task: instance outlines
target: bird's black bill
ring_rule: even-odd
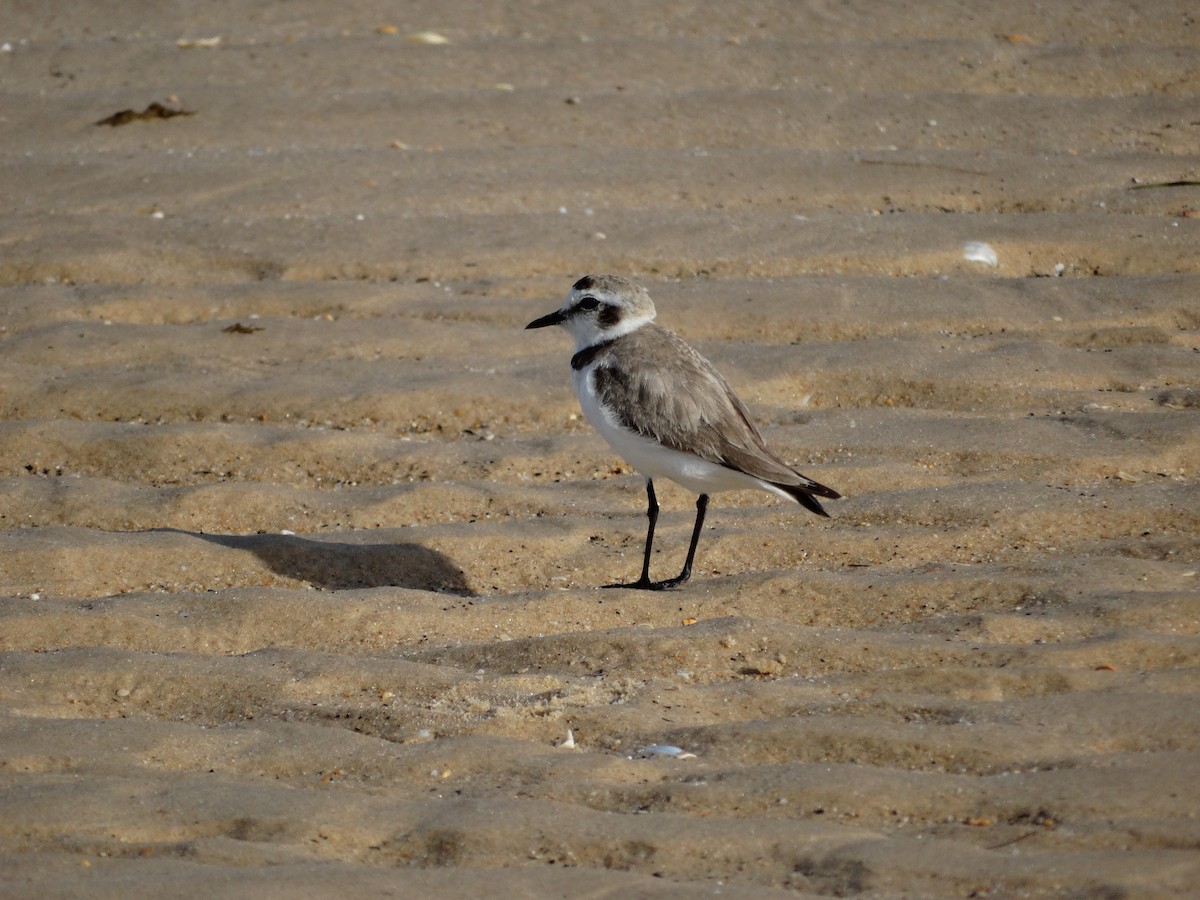
[[[556,311],[536,319],[524,327],[527,329],[532,329],[539,328],[561,324],[566,318],[561,310]]]

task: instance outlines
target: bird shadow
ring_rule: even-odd
[[[383,587],[399,587],[440,592],[473,597],[462,570],[446,554],[412,543],[354,544],[310,539],[294,535],[272,534],[236,535],[210,534],[168,528],[155,530],[187,535],[224,547],[252,553],[276,574],[310,583],[315,587],[328,590]]]

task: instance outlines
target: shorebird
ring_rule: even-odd
[[[527,324],[527,329],[561,325],[574,337],[576,351],[571,359],[572,381],[585,416],[607,441],[646,480],[648,526],[641,575],[636,582],[605,586],[657,590],[679,586],[689,580],[710,494],[721,490],[759,489],[796,502],[819,516],[828,516],[817,498],[839,499],[840,494],[793,469],[768,448],[741,401],[711,363],[671,331],[653,322],[657,311],[645,288],[615,275],[588,275],[576,281],[560,308]],[[698,494],[696,517],[684,566],[679,576],[661,581],[650,580],[650,561],[659,507],[654,488],[654,478],[666,478]]]

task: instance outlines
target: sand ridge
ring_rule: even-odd
[[[183,2],[159,13],[110,2],[13,11],[0,38],[4,104],[0,281],[0,874],[4,896],[465,896],[1188,896],[1200,876],[1200,586],[1197,395],[1200,380],[1198,22],[1188,3],[894,7],[863,3],[637,4],[328,3],[305,0],[248,11]],[[579,275],[610,270],[646,284],[665,323],[717,363],[784,458],[845,494],[825,522],[758,493],[715,496],[689,586],[659,595],[597,588],[637,575],[645,523],[641,480],[587,428],[568,385],[566,337],[520,328],[554,307]],[[664,484],[654,574],[677,572],[690,530],[693,497]],[[107,115],[155,102],[193,115],[98,126]],[[963,259],[966,241],[989,243],[996,267]]]

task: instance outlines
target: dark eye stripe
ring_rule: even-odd
[[[598,316],[598,321],[601,326],[606,327],[610,327],[618,323],[621,318],[621,310],[619,306],[605,304],[600,309]]]

